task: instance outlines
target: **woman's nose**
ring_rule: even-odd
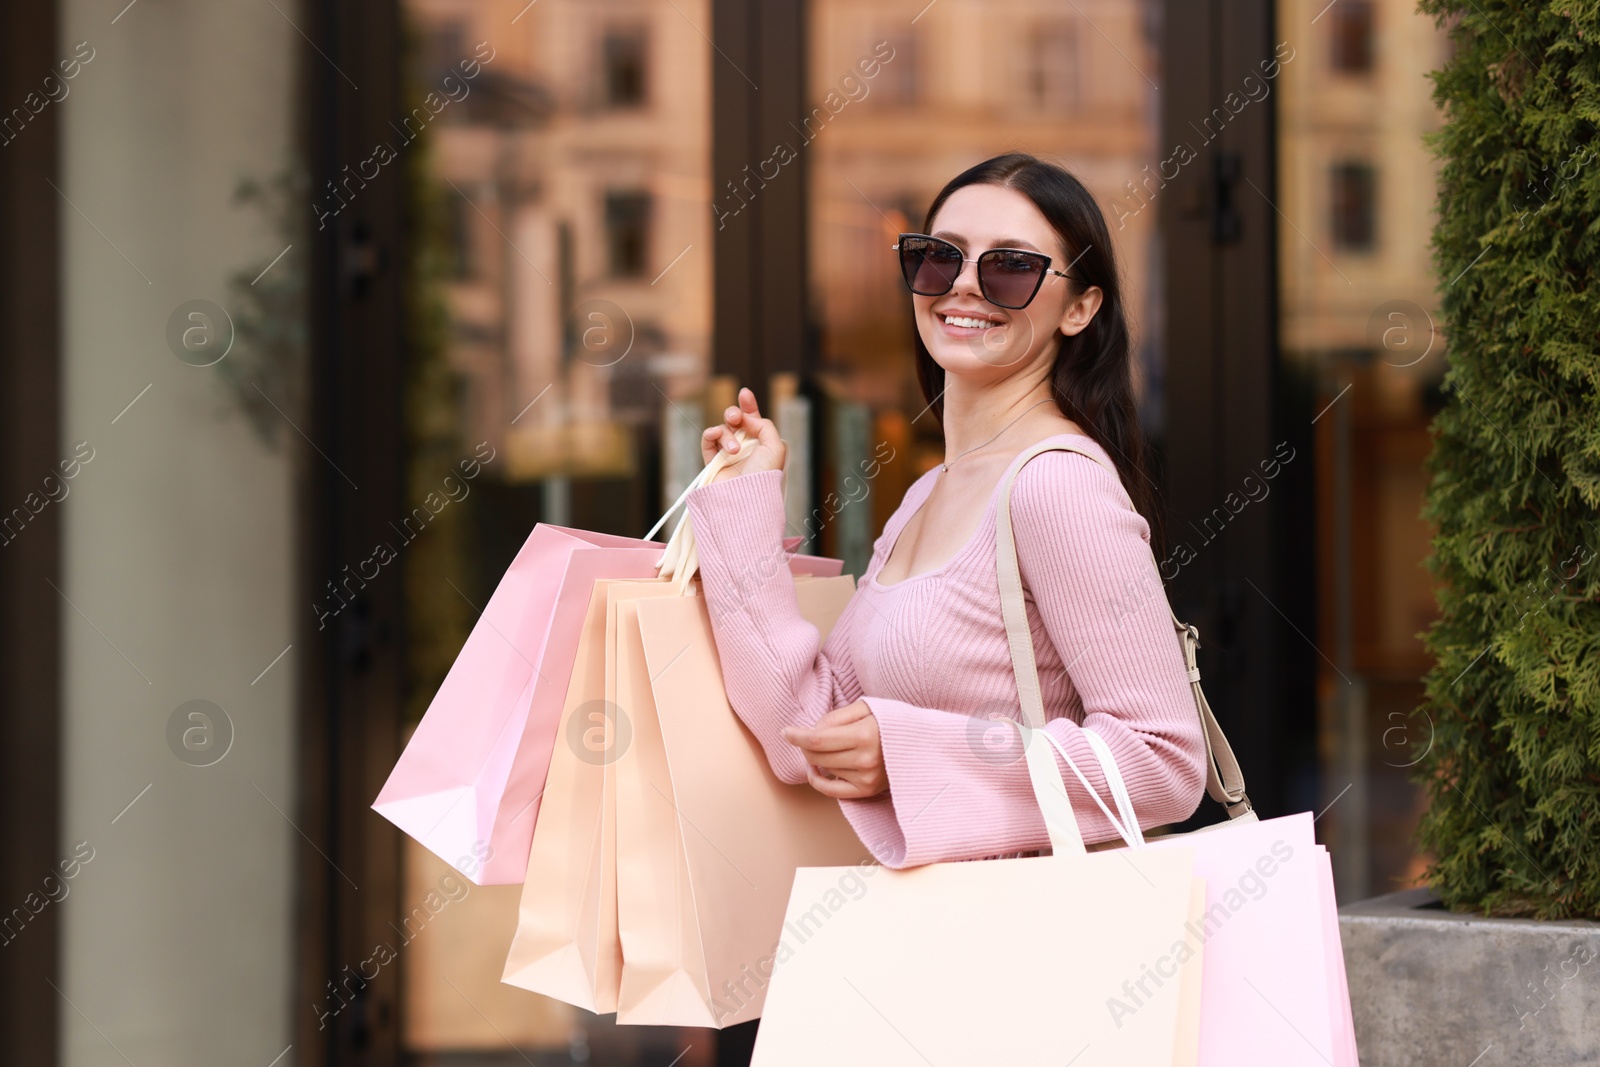
[[[978,267],[977,259],[964,260],[951,289],[958,289],[964,293],[981,296],[981,288],[978,278]]]

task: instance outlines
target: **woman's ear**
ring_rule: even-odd
[[[1089,324],[1101,305],[1103,298],[1103,292],[1099,286],[1092,286],[1070,299],[1063,312],[1059,327],[1064,336],[1073,336],[1080,332]]]

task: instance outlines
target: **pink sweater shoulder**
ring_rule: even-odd
[[[824,645],[816,628],[801,616],[781,543],[785,530],[781,472],[761,472],[695,489],[686,500],[696,537],[702,577],[730,703],[760,741],[778,778],[792,784],[806,781],[803,758],[779,733],[788,724],[810,724],[831,710],[864,699],[878,723],[890,789],[885,795],[840,803],[866,846],[885,865],[898,867],[1048,849],[1048,838],[1030,786],[1013,722],[1021,717],[995,573],[995,492],[971,540],[944,567],[883,587],[875,579],[899,532],[932,489],[937,468],[915,481],[888,522],[850,603]],[[1192,814],[1204,789],[1204,749],[1196,709],[1144,522],[1113,473],[1086,456],[1053,450],[1032,458],[1017,475],[1011,497],[1011,514],[1046,710],[1047,725],[1108,807],[1115,807],[1084,730],[1095,729],[1116,757],[1143,827],[1178,821]],[[1115,833],[1074,774],[1062,769],[1086,841],[1109,840]]]

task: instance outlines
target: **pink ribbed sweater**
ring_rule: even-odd
[[[935,466],[913,483],[888,521],[854,595],[825,642],[800,614],[790,570],[780,565],[785,518],[780,471],[763,471],[696,488],[686,499],[730,704],[759,739],[777,776],[786,783],[806,782],[803,755],[780,735],[786,724],[810,725],[830,710],[863,699],[878,722],[889,791],[869,799],[840,801],[848,820],[878,861],[893,868],[1048,849],[1048,837],[1030,786],[1016,729],[991,719],[995,713],[1020,721],[1017,691],[1000,606],[994,549],[997,489],[971,539],[944,566],[885,587],[875,580],[901,530],[929,494],[940,471]],[[1011,498],[1014,533],[1050,733],[1054,734],[1114,812],[1111,795],[1082,727],[1095,729],[1114,752],[1143,827],[1181,820],[1194,812],[1204,788],[1204,748],[1196,709],[1151,549],[1148,528],[1112,472],[1085,456],[1053,450],[1034,457],[1016,477]],[[1116,834],[1064,764],[1064,778],[1086,842],[1108,840]]]

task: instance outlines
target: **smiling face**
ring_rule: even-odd
[[[1032,301],[1023,309],[1005,309],[984,299],[978,282],[976,262],[966,262],[950,291],[940,296],[913,295],[916,323],[922,340],[932,358],[949,374],[988,376],[999,370],[1017,370],[1054,357],[1058,333],[1077,333],[1086,325],[1100,302],[1097,288],[1075,296],[1073,282],[1048,273]],[[1065,270],[1071,258],[1062,240],[1038,208],[1026,196],[1012,188],[988,183],[961,187],[948,197],[931,223],[930,234],[957,245],[966,259],[975,261],[982,252],[994,248],[1016,248],[1045,253],[1055,270]]]

